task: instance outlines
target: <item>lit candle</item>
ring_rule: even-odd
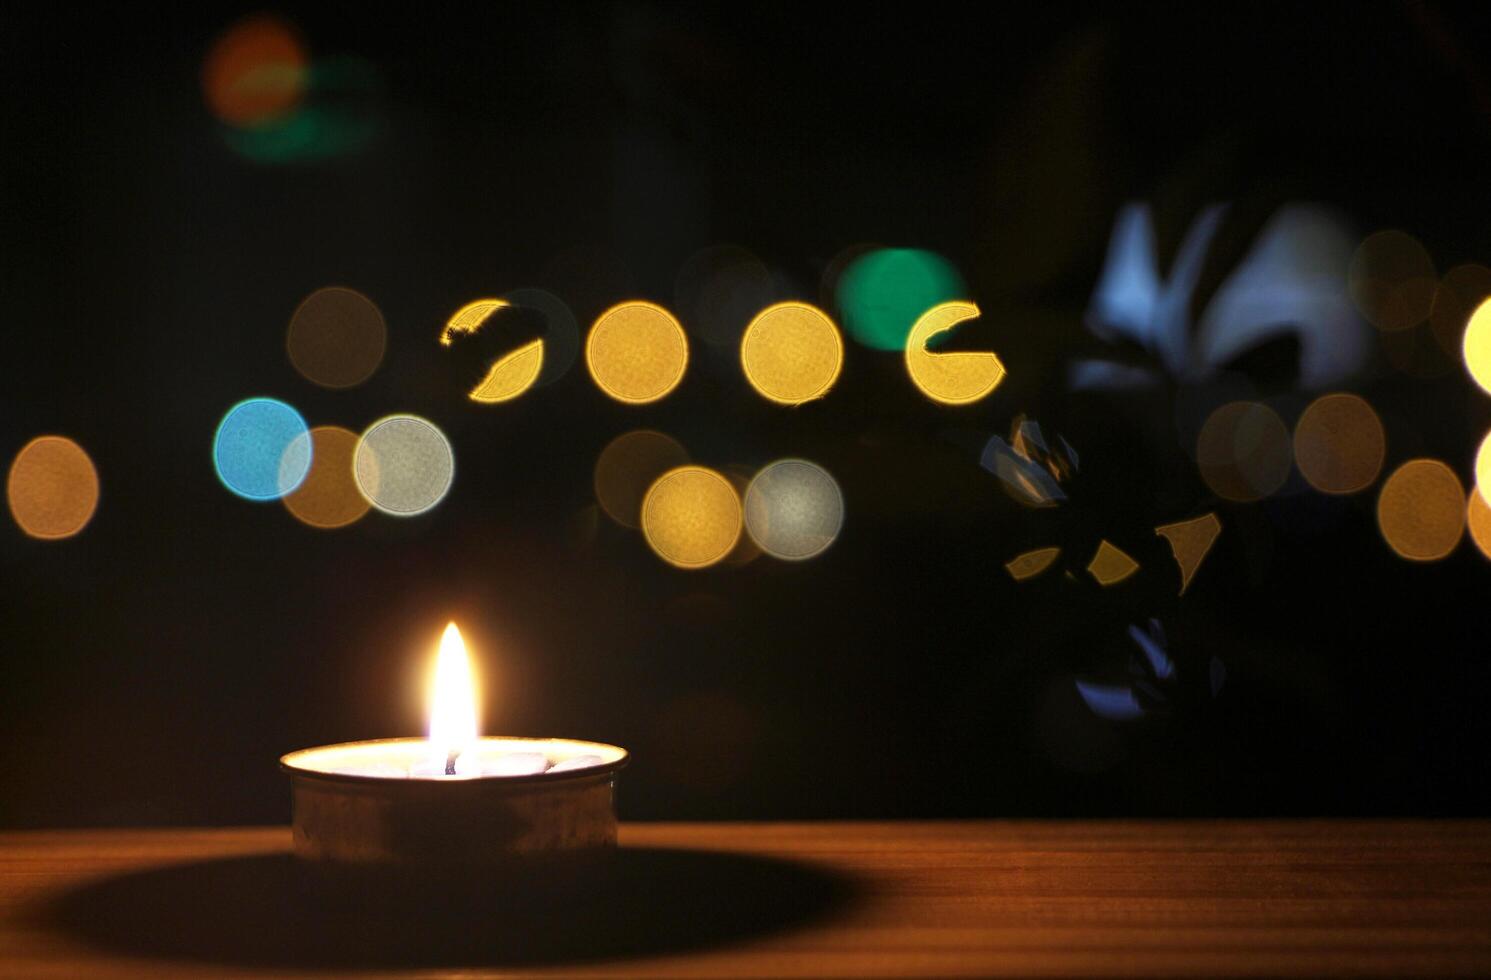
[[[407,868],[458,869],[475,865],[540,860],[560,854],[574,856],[615,847],[616,825],[613,799],[616,774],[628,759],[624,748],[579,740],[480,736],[477,686],[469,656],[458,628],[451,622],[443,634],[430,679],[428,738],[398,738],[336,744],[293,752],[280,759],[292,782],[292,826],[296,853],[303,858],[369,867],[391,864]]]
[[[431,689],[429,725],[430,762],[446,775],[466,775],[478,772],[476,754],[472,750],[478,739],[476,690],[465,645],[455,622],[450,622],[442,637]]]

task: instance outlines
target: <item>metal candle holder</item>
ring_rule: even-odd
[[[481,760],[497,760],[512,753],[543,753],[553,765],[576,759],[582,767],[518,775],[412,775],[430,751],[427,741],[415,737],[335,744],[288,753],[279,762],[291,778],[293,851],[307,865],[323,871],[443,878],[521,874],[528,877],[593,863],[614,850],[618,836],[613,792],[618,771],[627,763],[628,752],[616,746],[579,740],[486,737],[470,750]],[[599,760],[583,765],[583,756]]]

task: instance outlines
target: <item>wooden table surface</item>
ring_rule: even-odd
[[[1491,975],[1491,822],[1124,822],[635,824],[622,827],[621,873],[594,894],[547,909],[521,902],[450,929],[414,919],[367,917],[313,904],[299,894],[285,828],[9,832],[0,835],[0,973],[6,977],[355,976],[623,975],[628,976],[1125,975]]]

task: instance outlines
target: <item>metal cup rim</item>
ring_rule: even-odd
[[[452,787],[530,785],[582,779],[615,773],[627,765],[630,756],[626,749],[608,743],[561,737],[499,736],[482,736],[481,741],[548,743],[565,743],[572,746],[596,748],[608,755],[615,753],[617,758],[592,766],[564,771],[509,775],[440,777],[379,775],[319,771],[295,764],[296,757],[328,749],[380,744],[421,743],[427,740],[417,737],[401,737],[359,740],[304,748],[284,754],[278,760],[279,768],[296,780],[309,780],[366,785],[422,787],[433,786]]]

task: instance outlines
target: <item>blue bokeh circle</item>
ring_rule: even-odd
[[[305,478],[310,469],[312,454],[309,430],[302,416],[290,405],[272,398],[252,398],[240,402],[228,410],[217,429],[213,445],[213,460],[217,475],[226,488],[238,496],[257,501],[277,499],[295,490]]]

